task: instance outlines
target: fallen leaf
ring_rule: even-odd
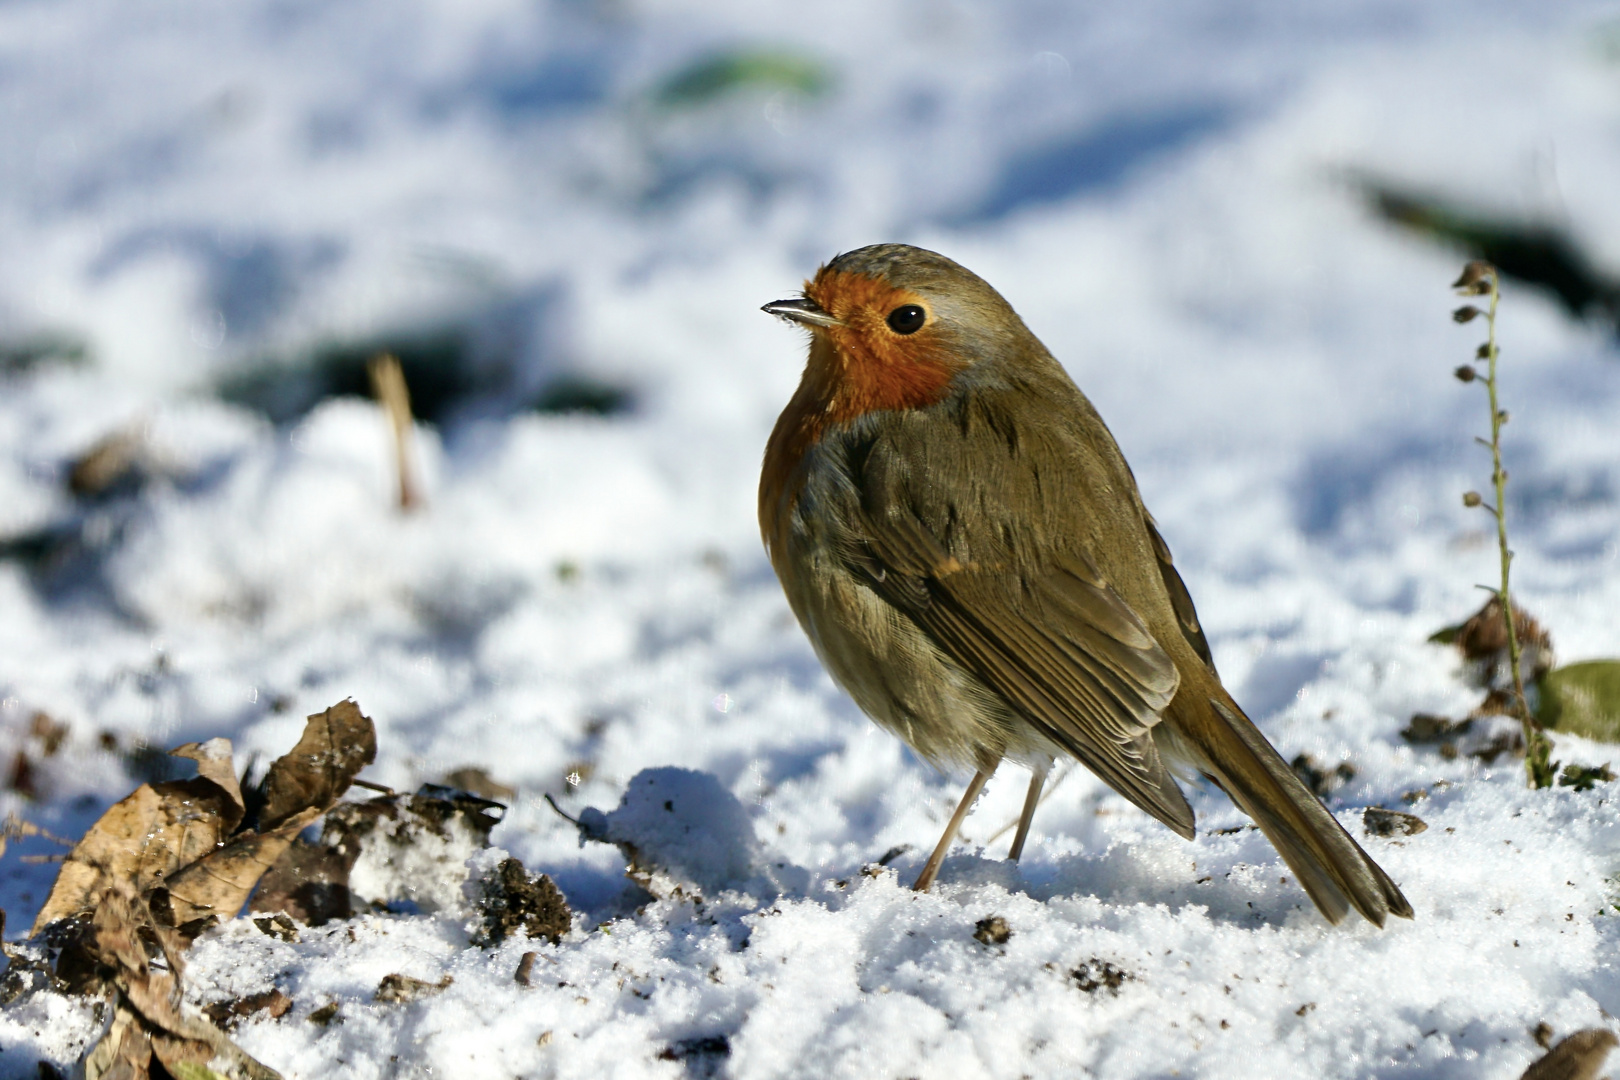
[[[1580,1030],[1560,1041],[1545,1055],[1530,1066],[1522,1075],[1521,1080],[1594,1080],[1610,1051],[1620,1042],[1612,1032],[1598,1028]]]
[[[178,871],[169,878],[165,890],[168,910],[164,921],[176,927],[214,914],[225,920],[236,916],[263,875],[282,855],[300,831],[318,818],[323,810],[312,807],[295,815],[267,833],[248,832],[234,837],[223,846]]]
[[[215,1025],[223,1028],[260,1013],[266,1013],[270,1019],[277,1019],[286,1014],[292,1007],[292,999],[276,987],[260,993],[233,1000],[215,1003],[204,1008],[204,1012]]]
[[[233,804],[231,794],[212,779],[202,776],[193,779],[142,785],[108,810],[72,848],[30,932],[35,935],[56,920],[85,915],[97,909],[110,881],[127,881],[141,894],[164,882],[172,873],[212,852],[228,833],[226,822],[240,818],[240,793]]]
[[[182,1003],[180,943],[173,931],[154,923],[149,910],[127,881],[113,881],[104,893],[87,933],[78,942],[90,953],[89,960],[109,973],[106,979],[117,993],[114,1026],[85,1056],[86,1080],[138,1080],[149,1075],[150,1059],[155,1055],[172,1076],[184,1065],[213,1067],[217,1063],[233,1080],[280,1080],[280,1075],[248,1055],[202,1015],[188,1012]],[[147,942],[155,943],[163,964],[156,968],[148,958]]]
[[[264,802],[259,814],[259,829],[270,830],[311,807],[324,811],[334,805],[360,771],[376,759],[375,727],[352,700],[346,700],[320,713],[309,716],[298,745],[271,765],[262,787]]]
[[[333,1001],[312,1011],[306,1019],[310,1022],[323,1027],[328,1026],[335,1021],[341,1023],[342,1019],[339,1015],[340,1006],[338,1002]]]
[[[445,775],[442,782],[444,786],[460,790],[485,799],[509,804],[516,795],[516,789],[493,779],[485,769],[473,766],[467,766],[452,771]]]
[[[214,738],[205,742],[185,744],[170,751],[171,756],[192,760],[197,763],[199,777],[213,782],[224,792],[235,816],[227,815],[225,831],[229,835],[241,821],[245,808],[234,766],[232,746],[227,738]]]
[[[229,1079],[203,1065],[199,1065],[184,1061],[171,1064],[165,1063],[176,1080],[227,1080]]]
[[[56,754],[70,732],[68,724],[54,720],[48,713],[37,710],[30,717],[29,734],[40,741],[43,757],[50,758]]]
[[[1602,742],[1620,742],[1620,660],[1594,660],[1555,668],[1541,678],[1538,718],[1549,727]]]
[[[107,1031],[86,1055],[83,1064],[85,1080],[144,1080],[148,1077],[152,1051],[149,1033],[134,1012],[121,1005],[115,1009],[113,1020]]]
[[[354,901],[348,885],[350,872],[359,853],[358,848],[344,849],[297,837],[260,880],[249,901],[249,911],[256,913],[283,913],[308,926],[319,926],[335,919],[346,919],[354,913]]]
[[[400,974],[394,973],[384,976],[380,983],[373,999],[379,1003],[408,1003],[438,994],[453,984],[453,976],[445,975],[436,983],[431,982]]]

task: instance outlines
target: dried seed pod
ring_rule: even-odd
[[[1482,260],[1474,260],[1466,264],[1461,274],[1452,287],[1470,295],[1489,295],[1496,270],[1491,264]]]
[[[1454,374],[1459,381],[1466,383],[1474,381],[1478,376],[1476,370],[1470,365],[1462,365],[1455,369]]]
[[[1481,343],[1476,352],[1477,359],[1483,360],[1487,360],[1491,359],[1491,346],[1489,342]]]
[[[1477,491],[1468,491],[1463,495],[1462,499],[1464,507],[1473,508],[1482,505],[1482,497]]]
[[[1471,305],[1465,305],[1454,310],[1452,314],[1454,321],[1460,324],[1469,322],[1481,314],[1479,309]]]

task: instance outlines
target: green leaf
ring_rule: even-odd
[[[1426,640],[1433,643],[1449,645],[1454,643],[1458,634],[1461,630],[1463,624],[1456,624],[1439,629]]]
[[[1578,663],[1555,669],[1541,678],[1538,717],[1549,728],[1604,742],[1620,742],[1620,660],[1597,660]]]
[[[784,51],[738,50],[710,55],[675,73],[654,92],[654,100],[665,107],[693,107],[705,105],[736,91],[745,89],[788,90],[813,98],[821,96],[831,87],[832,78],[827,66],[805,55]]]

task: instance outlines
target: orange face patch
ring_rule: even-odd
[[[872,411],[917,408],[935,404],[944,397],[952,378],[964,365],[950,357],[928,325],[908,336],[891,330],[886,321],[892,311],[908,304],[930,309],[922,296],[861,274],[821,269],[814,280],[806,283],[805,295],[843,324],[814,331],[834,347],[830,351],[812,348],[811,363],[804,376],[824,390],[822,404],[831,422],[845,421]]]

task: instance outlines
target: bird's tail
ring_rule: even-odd
[[[1318,909],[1331,923],[1338,924],[1352,906],[1372,923],[1382,927],[1390,914],[1411,919],[1414,911],[1398,887],[1341,826],[1225,692],[1207,698],[1212,709],[1198,717],[1176,716],[1183,733],[1201,752],[1199,765],[1257,824],[1301,882]]]

